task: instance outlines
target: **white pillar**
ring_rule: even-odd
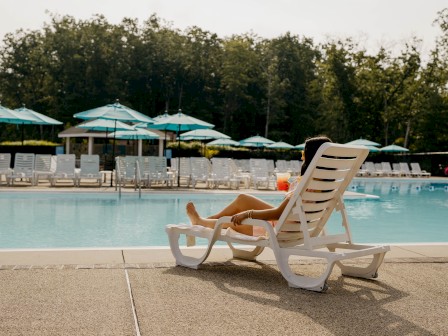
[[[160,157],[164,156],[163,150],[164,144],[164,139],[159,138],[159,143],[158,152],[159,152],[158,156]]]
[[[65,149],[66,154],[70,154],[70,137],[67,137],[66,140],[66,151]]]
[[[93,137],[89,137],[88,140],[88,155],[92,155],[93,153],[93,149],[94,139]]]
[[[138,156],[140,156],[141,158],[142,154],[142,139],[138,139]]]

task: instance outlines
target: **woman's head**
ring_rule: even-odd
[[[323,143],[329,142],[333,141],[329,138],[325,136],[318,136],[316,137],[309,138],[305,141],[304,156],[304,160],[301,169],[301,175],[305,175],[304,174],[310,163],[314,157],[317,151]]]

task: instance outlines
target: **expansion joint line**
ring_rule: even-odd
[[[122,257],[127,285],[131,303],[131,307],[134,319],[134,327],[135,325],[136,336],[141,336],[138,318],[135,306],[135,303],[131,285],[130,282],[128,273],[126,267],[126,263],[123,250],[122,251]]]

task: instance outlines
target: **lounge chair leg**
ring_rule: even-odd
[[[378,277],[378,269],[382,263],[386,252],[374,254],[373,258],[370,264],[365,267],[353,266],[344,265],[342,262],[338,261],[337,264],[341,269],[342,275],[362,278],[371,279]]]
[[[228,242],[228,246],[231,248],[233,255],[234,258],[242,259],[251,261],[255,261],[257,256],[264,250],[264,247],[257,246],[252,250],[251,251],[243,250],[235,248],[232,244]]]
[[[184,255],[181,250],[179,244],[179,239],[181,234],[186,234],[183,230],[175,227],[165,228],[168,235],[171,251],[176,261],[176,265],[182,266],[190,268],[197,269],[207,258],[214,244],[215,240],[213,237],[210,241],[205,251],[202,256],[198,257],[193,257]]]
[[[276,256],[277,262],[279,269],[283,276],[287,281],[289,286],[295,288],[299,288],[319,292],[323,292],[327,290],[328,286],[326,282],[332,271],[335,264],[334,260],[327,259],[327,264],[326,268],[319,277],[313,277],[298,275],[292,270],[288,262],[289,254],[283,254]]]

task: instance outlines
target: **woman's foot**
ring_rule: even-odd
[[[188,202],[186,206],[186,212],[189,218],[192,225],[200,225],[201,218],[195,208],[195,206],[193,202]]]

